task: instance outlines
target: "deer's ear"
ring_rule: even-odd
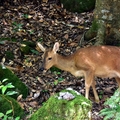
[[[45,47],[43,47],[41,43],[38,42],[37,44],[40,49],[44,52],[45,52]]]
[[[60,46],[58,42],[56,42],[53,47],[53,52],[55,53],[59,50],[59,46]]]

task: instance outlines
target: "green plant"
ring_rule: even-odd
[[[61,70],[59,68],[53,67],[51,68],[50,69],[51,73],[52,72],[57,76],[61,74]],[[64,80],[64,78],[60,77],[58,77],[58,79],[54,81],[54,85],[56,85],[60,82]]]
[[[26,30],[30,33],[28,34],[34,34],[34,30]]]
[[[44,91],[44,93],[49,91],[47,90],[42,90],[43,93]]]
[[[28,14],[24,14],[21,16],[25,19],[29,19],[33,17],[32,16]]]
[[[39,42],[43,42],[43,38],[39,38],[38,41]]]
[[[11,23],[13,24],[14,29],[12,29],[16,32],[21,30],[23,25],[24,24],[21,24],[16,22]]]
[[[9,115],[14,111],[12,110],[8,110],[5,114],[1,112],[0,113],[0,118],[2,118],[2,120],[20,120],[20,117],[13,118],[13,116]]]
[[[7,91],[7,89],[10,89],[15,87],[11,84],[13,83],[7,83],[8,79],[6,79],[8,78],[4,79],[1,81],[0,82],[0,89],[2,94],[7,95],[13,95],[18,93],[15,91]],[[2,120],[20,120],[20,117],[17,117],[15,118],[11,115],[13,112],[12,108],[11,110],[7,110],[5,114],[1,112],[0,113],[0,118],[2,118]]]
[[[34,54],[38,55],[40,53],[36,50],[32,49],[31,52]]]
[[[31,115],[34,111],[35,110],[31,107],[29,107],[29,114]]]
[[[56,71],[52,72],[56,75],[58,75],[62,73],[59,71]]]
[[[109,119],[116,120],[120,120],[120,93],[118,89],[114,94],[114,95],[110,97],[112,98],[110,98],[103,104],[107,107],[105,108],[100,111],[100,115],[103,116],[104,116],[104,120],[111,120]]]
[[[27,14],[23,14],[23,18],[28,19],[29,17],[29,15]]]
[[[54,83],[55,87],[59,82],[58,80],[55,80]]]
[[[59,68],[53,67],[49,69],[51,70],[50,71],[57,75],[60,74],[61,74],[61,70]]]
[[[100,91],[99,96],[100,99],[102,99],[104,92],[102,91]]]
[[[13,88],[15,87],[11,84],[13,83],[7,83],[7,84],[5,83],[9,80],[7,79],[8,78],[4,79],[1,81],[0,82],[0,86],[1,92],[2,94],[11,95],[17,94],[17,92],[13,91],[7,91],[7,92],[5,91],[9,88]]]
[[[60,77],[58,79],[59,82],[64,80],[64,78]]]
[[[61,77],[58,77],[58,79],[54,81],[54,85],[56,85],[65,79]]]

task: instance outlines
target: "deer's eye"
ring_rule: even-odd
[[[47,59],[50,60],[53,58],[51,57],[49,58]]]

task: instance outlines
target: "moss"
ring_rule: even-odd
[[[89,29],[85,35],[85,40],[89,40],[95,37],[96,37],[98,29],[98,24],[96,20],[95,19],[92,23],[92,25],[90,29]]]
[[[66,92],[66,91],[73,94],[75,97],[75,99],[69,100],[58,99],[58,94],[55,95],[50,97],[48,101],[44,103],[42,107],[31,116],[30,120],[86,120],[84,119],[89,120],[90,118],[88,116],[88,111],[89,113],[92,107],[91,102],[87,99],[81,95],[77,95],[74,91],[65,90],[62,92]]]
[[[11,97],[17,98],[18,95],[22,94],[24,99],[25,98],[26,98],[28,94],[28,89],[25,84],[21,82],[19,78],[14,74],[13,74],[11,70],[10,72],[10,70],[6,68],[7,69],[2,69],[1,65],[0,68],[0,81],[1,81],[6,78],[8,78],[8,81],[7,82],[13,83],[11,84],[15,86],[16,87],[9,90],[13,91],[17,91],[18,93],[18,94]]]
[[[8,110],[12,109],[14,111],[9,115],[11,116],[15,117],[14,118],[18,116],[21,117],[24,115],[24,111],[23,110],[20,106],[16,100],[8,96],[4,95],[1,95],[0,93],[0,112],[1,112],[5,114]]]
[[[96,21],[95,19],[92,23],[91,33],[92,32],[96,32],[98,29],[97,19]]]
[[[63,3],[64,7],[65,8],[70,11],[73,12],[79,12],[77,13],[86,12],[94,9],[95,5],[95,0],[61,0],[61,3]]]

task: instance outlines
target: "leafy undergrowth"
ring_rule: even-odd
[[[108,99],[107,100],[107,101],[103,104],[107,107],[105,108],[100,111],[100,115],[103,116],[104,116],[104,120],[112,119],[115,120],[119,120],[120,118],[120,91],[118,90],[116,90],[113,96],[112,96]]]
[[[0,17],[0,60],[5,59],[4,63],[8,68],[12,69],[19,78],[29,87],[30,91],[29,95],[27,99],[19,99],[19,102],[26,112],[26,118],[24,120],[28,119],[30,114],[32,113],[41,106],[43,102],[47,100],[51,95],[64,89],[68,87],[71,87],[79,92],[84,95],[85,91],[84,86],[84,80],[73,76],[69,73],[62,71],[58,71],[54,72],[51,70],[47,71],[47,73],[42,73],[39,69],[42,62],[42,54],[41,50],[38,54],[38,51],[34,44],[38,41],[42,43],[45,47],[51,47],[57,40],[61,44],[59,53],[67,55],[73,53],[76,49],[80,48],[80,41],[83,36],[84,32],[90,28],[91,22],[93,18],[93,13],[91,12],[79,14],[65,11],[64,9],[54,4],[45,3],[37,6],[31,3],[28,3],[20,6],[9,6],[5,8],[0,5],[0,12],[1,10]],[[92,90],[90,90],[90,98],[93,102],[93,107],[92,114],[93,120],[101,120],[103,118],[98,115],[100,110],[103,108],[103,104],[107,97],[110,97],[115,91],[117,86],[115,80],[110,80],[108,79],[102,80],[98,77],[96,87],[99,94],[101,100],[99,104],[94,103],[94,98]],[[87,46],[93,44],[87,42],[81,46]],[[25,41],[34,43],[33,45],[29,44],[25,45]],[[23,48],[28,49],[24,53]]]

